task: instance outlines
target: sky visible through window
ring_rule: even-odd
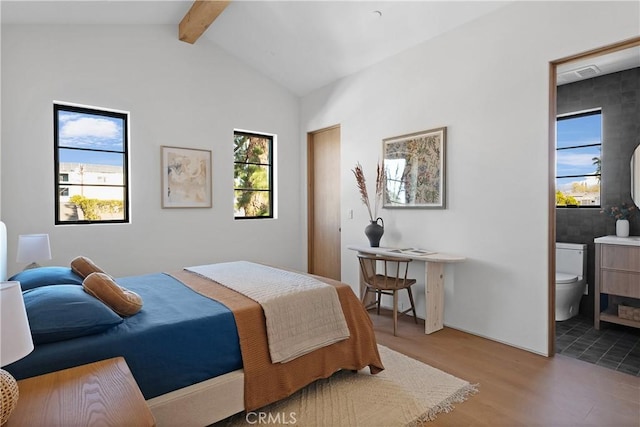
[[[601,143],[601,118],[600,114],[596,114],[557,121],[557,148],[575,147]],[[599,146],[586,147],[574,150],[561,150],[557,152],[557,176],[578,175],[585,175],[595,173],[596,167],[593,163],[593,157],[600,157],[601,147]]]
[[[58,118],[59,140],[59,161],[66,163],[101,164],[106,165],[123,166],[124,120],[118,118],[84,113],[65,111],[59,111]],[[64,149],[64,147],[108,151],[90,151],[71,149]],[[108,153],[113,150],[117,153]]]

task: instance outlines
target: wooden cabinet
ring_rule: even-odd
[[[596,245],[595,297],[594,306],[595,306],[594,327],[599,330],[600,322],[610,322],[640,328],[640,321],[618,317],[618,305],[623,302],[640,304],[640,247],[634,239],[622,240],[613,236],[595,239]],[[601,302],[601,295],[605,295],[608,303],[603,310]]]
[[[18,381],[19,397],[17,407],[3,427],[23,426],[38,427],[62,426],[69,427],[104,426],[151,427],[155,425],[155,420],[126,363],[122,356],[26,379]]]

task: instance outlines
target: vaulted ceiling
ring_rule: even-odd
[[[513,1],[356,1],[352,0],[332,1],[300,1],[245,0],[202,2],[215,5],[194,5],[193,0],[144,0],[140,1],[66,0],[28,1],[18,0],[2,0],[0,12],[1,23],[40,24],[81,24],[176,25],[176,37],[196,43],[213,43],[300,96],[347,76],[507,5]],[[569,71],[558,83],[565,83],[581,77],[568,65],[560,72]],[[626,59],[615,58],[614,64],[607,63],[603,67],[607,72]],[[636,66],[640,65],[640,54],[632,51],[631,59]],[[190,20],[188,29],[181,27],[179,36],[178,25]],[[192,17],[192,6],[201,8]],[[209,27],[206,19],[210,19],[214,22]]]
[[[230,2],[196,43],[212,42],[298,95],[302,95],[364,68],[506,5],[508,1],[256,1],[235,0]],[[132,25],[153,24],[175,24],[178,37],[178,25],[192,6],[193,0],[104,1],[100,0],[68,1],[23,1],[1,0],[1,23],[66,24],[128,24]]]

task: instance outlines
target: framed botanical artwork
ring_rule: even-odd
[[[383,139],[383,159],[384,177],[383,208],[434,208],[445,209],[446,181],[446,127],[434,129],[390,138]]]
[[[161,146],[162,194],[162,208],[207,208],[212,206],[212,171],[211,150],[206,150],[164,146]]]

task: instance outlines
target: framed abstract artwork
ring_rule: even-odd
[[[445,200],[446,190],[446,127],[383,139],[383,159],[384,177],[383,208],[431,208],[442,209],[446,207]]]
[[[162,208],[207,208],[212,206],[212,171],[211,150],[206,150],[164,146],[161,146],[162,194]]]

